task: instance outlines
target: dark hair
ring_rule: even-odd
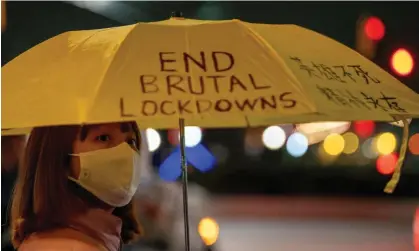
[[[19,170],[18,178],[13,196],[11,215],[12,233],[12,242],[16,249],[24,239],[34,232],[40,232],[68,226],[68,221],[73,217],[84,213],[88,208],[99,207],[105,203],[69,180],[71,157],[68,154],[73,152],[73,144],[79,132],[82,141],[86,137],[88,130],[96,125],[86,126],[59,126],[34,128],[28,140],[22,164]],[[112,213],[122,219],[122,230],[121,235],[123,243],[127,243],[141,233],[139,225],[134,213],[133,203],[131,202],[125,206],[115,209]],[[131,127],[137,137],[137,142],[141,142],[139,130],[135,122],[121,123],[121,129]]]
[[[1,163],[2,171],[4,170],[8,171],[9,169],[14,168],[19,161],[23,152],[24,147],[25,143],[25,136],[23,135],[5,136],[1,135]]]

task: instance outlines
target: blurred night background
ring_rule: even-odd
[[[419,194],[419,121],[411,121],[409,137],[409,147],[398,186],[392,195],[384,194],[383,189],[393,172],[401,142],[402,128],[386,123],[376,123],[372,121],[357,121],[339,125],[339,137],[335,134],[316,144],[309,145],[295,142],[301,134],[297,132],[295,125],[282,125],[270,128],[225,129],[209,130],[189,127],[186,134],[190,153],[199,156],[191,164],[190,181],[199,184],[214,195],[233,196],[239,195],[254,196],[281,196],[285,198],[309,197],[358,199],[367,197],[366,201],[372,198],[402,204],[406,201],[415,201]],[[359,24],[361,18],[376,17],[380,24],[371,26],[372,34],[382,33],[375,43],[375,53],[370,59],[414,90],[419,91],[419,72],[417,66],[419,51],[419,2],[215,2],[211,1],[193,2],[120,2],[114,1],[98,2],[94,1],[38,2],[6,2],[7,26],[2,33],[1,55],[2,65],[37,44],[63,32],[72,30],[93,29],[143,22],[157,21],[169,18],[172,11],[181,11],[185,18],[218,20],[227,19],[239,19],[249,22],[280,24],[296,24],[320,32],[356,50],[357,32],[364,32]],[[178,130],[160,131],[148,130],[149,139],[154,155],[155,170],[166,180],[174,180],[179,178],[180,169],[164,166],[179,166],[178,159],[168,161],[176,152]],[[415,65],[410,73],[398,74],[396,65],[392,65],[392,57],[399,48],[409,52]],[[383,244],[382,250],[411,250],[411,227],[408,235],[409,248],[385,249]],[[410,209],[400,213],[407,217],[411,225],[414,210]],[[369,208],[378,212],[381,208],[378,204]],[[230,238],[240,238],[232,234]],[[344,207],[352,203],[343,203]],[[369,246],[375,249],[380,246]]]

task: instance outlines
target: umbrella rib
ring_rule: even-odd
[[[85,117],[82,122],[83,123],[86,121],[90,114],[93,106],[94,105],[97,98],[100,90],[102,86],[103,80],[107,78],[106,77],[108,74],[109,70],[112,66],[114,62],[114,59],[118,53],[121,47],[125,44],[128,39],[127,39],[133,32],[137,26],[139,24],[136,24],[132,26],[132,27],[127,33],[125,37],[119,45],[118,48],[112,56],[106,69],[105,68],[105,73],[103,74],[101,79],[100,79],[98,84],[97,84],[95,89],[93,93],[93,98],[91,99],[92,101],[90,104],[89,110],[88,108]]]
[[[288,66],[285,62],[283,58],[278,53],[270,44],[267,40],[260,35],[251,27],[245,22],[239,20],[239,24],[244,27],[253,35],[252,38],[253,39],[257,40],[257,42],[262,43],[272,54],[279,63],[286,69],[286,73],[290,75],[293,81],[299,84],[298,88],[300,88],[300,93],[306,93],[302,90],[300,82],[293,72]],[[315,112],[317,112],[317,110],[316,103],[308,97],[309,96],[303,95],[308,99],[314,104],[315,108]]]
[[[91,34],[78,43],[74,46],[69,48],[69,53],[76,50],[82,46],[93,37],[99,33],[111,29],[109,28],[102,28],[104,29],[99,29],[95,32],[92,34]],[[80,119],[80,123],[84,123],[86,120],[86,113],[83,113]],[[94,93],[95,93],[94,96],[93,101],[94,101],[96,94],[96,89],[98,89],[96,86]],[[87,105],[89,105],[89,108],[95,103],[93,102]],[[71,32],[67,32],[63,34],[65,34],[69,36]],[[91,109],[87,109],[87,111],[85,112],[87,112]],[[66,38],[69,39],[69,37]]]

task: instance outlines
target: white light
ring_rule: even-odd
[[[300,133],[296,132],[291,135],[288,139],[286,146],[286,148],[289,154],[294,157],[299,157],[303,156],[306,152],[308,148],[308,140],[306,136]]]
[[[155,130],[151,128],[147,128],[149,129],[146,129],[146,134],[148,142],[149,151],[152,152],[156,151],[160,146],[161,142],[161,138],[159,133]]]
[[[197,145],[201,142],[202,138],[202,132],[200,128],[195,126],[186,126],[185,129],[185,146],[188,147],[193,147]],[[180,141],[180,135],[179,133],[178,138]]]
[[[262,137],[262,140],[264,144],[268,149],[275,150],[280,149],[284,144],[286,139],[286,135],[284,131],[281,127],[277,126],[270,126],[264,130]]]

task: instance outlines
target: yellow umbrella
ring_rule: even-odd
[[[24,131],[37,126],[94,123],[134,120],[138,121],[140,127],[167,128],[177,127],[179,118],[183,119],[187,125],[206,127],[236,127],[323,121],[377,120],[390,122],[419,116],[419,96],[379,67],[354,51],[335,41],[313,31],[293,25],[273,25],[248,23],[239,20],[221,21],[210,21],[173,18],[159,22],[143,23],[104,29],[66,32],[43,42],[14,59],[2,68],[2,132]]]

